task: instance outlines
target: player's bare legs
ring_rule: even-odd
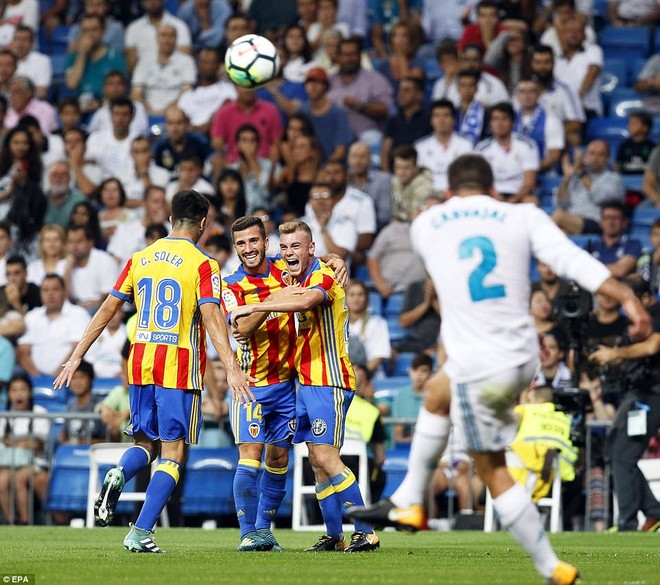
[[[450,428],[449,408],[451,399],[450,380],[441,368],[431,376],[424,386],[424,403],[418,415],[410,451],[407,474],[401,484],[388,500],[384,500],[363,508],[351,508],[348,514],[350,518],[368,521],[378,525],[394,526],[404,530],[414,531],[427,527],[423,507],[424,495],[431,476],[439,459],[446,447]]]

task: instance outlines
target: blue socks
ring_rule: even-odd
[[[343,533],[342,508],[342,501],[335,492],[335,490],[331,482],[328,480],[319,484],[317,483],[315,489],[317,498],[327,530],[327,534],[338,540],[342,539]]]
[[[256,530],[255,523],[257,519],[258,496],[257,489],[257,477],[260,466],[260,461],[249,459],[239,459],[239,460],[233,484],[233,489],[236,512],[240,528],[241,539],[248,533]]]
[[[138,471],[149,464],[153,459],[152,453],[145,447],[141,445],[134,445],[125,451],[120,460],[117,467],[121,469],[126,483],[135,476]]]
[[[286,492],[285,486],[286,480],[287,468],[275,468],[266,466],[261,478],[260,487],[260,494],[255,526],[257,530],[262,529],[269,529],[272,522],[285,496]]]
[[[141,529],[151,531],[156,523],[157,519],[167,502],[179,479],[180,471],[180,466],[179,462],[169,459],[162,459],[151,479],[147,489],[145,501],[135,526]]]
[[[341,473],[331,478],[330,481],[338,499],[341,503],[343,510],[353,506],[364,506],[364,502],[355,476],[349,468],[345,467]],[[361,531],[372,534],[373,530],[369,524],[359,521],[354,521],[356,531]]]

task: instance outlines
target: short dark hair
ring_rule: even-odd
[[[11,226],[8,222],[4,221],[0,221],[0,231],[4,231],[10,238],[12,237],[11,232]]]
[[[564,330],[560,327],[553,327],[547,331],[543,334],[544,338],[546,336],[551,337],[555,340],[560,351],[565,352],[569,349],[569,342],[568,337]]]
[[[235,136],[237,142],[241,134],[247,132],[252,133],[256,136],[258,144],[260,141],[260,136],[258,131],[256,127],[252,124],[247,123],[240,126],[237,130]]]
[[[85,13],[80,16],[79,23],[80,21],[81,25],[83,20],[95,19],[100,24],[101,28],[105,29],[106,27],[104,18],[100,15],[96,14]]]
[[[538,44],[534,46],[532,50],[532,54],[544,54],[549,55],[551,56],[553,61],[554,61],[554,53],[552,47],[542,44]]]
[[[122,96],[111,100],[109,107],[111,113],[114,108],[119,107],[128,107],[131,111],[131,115],[134,115],[135,111],[135,106],[132,100],[127,97]]]
[[[114,69],[105,74],[103,79],[104,83],[110,78],[113,77],[120,77],[125,84],[128,85],[128,80],[126,75],[121,71],[117,69]]]
[[[85,224],[69,224],[67,228],[67,235],[72,232],[82,231],[86,240],[96,241],[96,238],[90,226]]]
[[[404,81],[412,83],[417,91],[421,93],[425,92],[424,80],[422,78],[413,76],[406,76],[400,80],[402,82]]]
[[[218,234],[208,238],[206,242],[206,249],[213,247],[217,248],[231,254],[232,248],[232,244],[228,238],[223,234]]]
[[[145,229],[145,239],[150,238],[161,239],[167,237],[168,231],[164,224],[160,223],[153,223],[148,225]]]
[[[654,120],[652,115],[645,111],[640,110],[633,112],[628,116],[628,120],[635,118],[639,120],[639,122],[647,128],[647,130],[651,130],[654,124]]]
[[[469,70],[465,69],[461,69],[456,76],[457,80],[461,78],[469,77],[475,80],[475,83],[479,84],[478,83],[481,77],[481,73],[478,71]]]
[[[34,40],[34,31],[29,27],[23,24],[19,24],[15,27],[14,34],[15,34],[19,32],[26,32],[30,34],[32,40]]]
[[[445,98],[441,99],[435,100],[430,104],[429,112],[430,111],[431,115],[435,109],[446,109],[450,111],[453,118],[456,118],[456,109],[452,101]]]
[[[191,150],[186,150],[181,156],[179,160],[179,165],[184,162],[190,162],[194,163],[197,167],[201,169],[203,168],[203,164],[202,160],[199,155]]]
[[[342,47],[348,44],[354,45],[357,46],[358,50],[361,52],[363,48],[363,44],[360,38],[354,37],[348,37],[350,38],[342,39],[340,42],[339,47],[339,51],[340,53]]]
[[[197,191],[192,189],[188,189],[179,192],[174,195],[171,206],[172,221],[173,225],[180,223],[195,223],[199,222],[207,216],[210,204],[208,199],[203,195]]]
[[[649,281],[645,280],[642,276],[636,273],[626,275],[623,280],[624,283],[631,288],[636,297],[639,299],[646,294],[652,294],[650,285]]]
[[[66,96],[61,99],[58,103],[57,109],[58,113],[62,112],[63,108],[70,106],[75,107],[78,112],[82,111],[81,110],[80,105],[78,99],[72,96]]]
[[[619,211],[621,213],[622,217],[627,218],[626,207],[623,202],[616,200],[609,200],[601,204],[600,208],[601,214],[606,209],[611,209]]]
[[[438,44],[436,51],[436,60],[440,61],[440,58],[445,55],[450,55],[456,58],[458,57],[458,52],[457,48],[456,41],[451,39],[445,39]]]
[[[40,124],[36,117],[29,114],[22,117],[17,124],[17,128],[27,130],[31,128],[35,128],[42,132]]]
[[[15,264],[19,264],[25,269],[27,269],[27,263],[25,259],[22,255],[18,254],[13,254],[8,257],[6,261],[6,265]]]
[[[81,372],[88,376],[92,384],[95,377],[95,372],[92,364],[85,360],[81,360],[79,365],[75,372]]]
[[[399,158],[406,160],[412,160],[416,165],[417,161],[417,151],[413,146],[409,145],[401,145],[392,150],[392,159]]]
[[[448,169],[448,181],[449,189],[455,192],[461,189],[478,189],[485,193],[491,189],[493,185],[493,172],[491,166],[482,155],[469,153],[457,157],[450,165]]]
[[[499,102],[492,106],[491,110],[491,114],[496,111],[505,114],[512,122],[515,118],[515,113],[513,107],[510,103],[506,102]]]
[[[431,369],[433,369],[433,358],[429,355],[422,352],[418,352],[414,357],[411,362],[410,368],[414,370],[418,369],[420,367],[427,366]]]
[[[237,219],[232,223],[231,227],[232,243],[235,242],[234,233],[244,231],[254,226],[258,227],[260,234],[264,239],[267,237],[264,223],[258,216],[244,216]]]
[[[62,276],[56,273],[47,273],[44,277],[41,284],[42,286],[46,281],[47,280],[57,280],[61,286],[63,288],[67,287],[66,286],[65,282]]]
[[[498,3],[497,3],[492,0],[481,0],[477,5],[476,9],[477,11],[477,15],[481,8],[493,8],[499,11],[499,7]]]

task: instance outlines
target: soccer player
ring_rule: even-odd
[[[533,377],[538,358],[538,340],[528,308],[529,290],[528,266],[532,253],[557,272],[572,278],[587,290],[606,293],[621,302],[631,322],[631,335],[646,337],[650,330],[650,319],[632,291],[611,277],[606,267],[570,242],[543,212],[531,205],[515,205],[495,200],[492,168],[481,155],[465,154],[450,164],[448,179],[452,199],[419,215],[410,227],[413,246],[422,258],[437,291],[443,311],[443,338],[448,357],[445,370],[451,382],[451,419],[457,430],[464,434],[477,472],[491,492],[496,512],[502,524],[531,557],[538,572],[552,585],[569,585],[578,582],[579,574],[574,566],[558,560],[543,529],[538,511],[523,487],[513,481],[506,468],[504,450],[512,441],[517,430],[512,413],[513,402]],[[434,441],[441,452],[444,448],[449,427],[449,418],[436,415],[432,421],[424,421],[420,413],[416,433],[427,446]],[[405,521],[406,509],[380,502],[369,508],[350,511],[349,517],[396,525],[399,517]],[[438,427],[444,428],[442,444]]]
[[[131,418],[127,433],[134,437],[134,445],[125,452],[117,467],[108,471],[95,506],[95,516],[99,524],[106,526],[112,522],[115,506],[125,483],[160,454],[161,460],[148,486],[144,504],[137,520],[124,540],[124,547],[133,552],[163,553],[152,539],[153,526],[177,483],[184,460],[185,444],[197,443],[201,422],[201,387],[206,363],[205,328],[209,333],[213,344],[227,370],[228,382],[235,400],[253,401],[254,397],[247,383],[257,381],[241,371],[230,347],[227,328],[220,304],[221,282],[218,263],[195,246],[205,228],[209,204],[207,198],[192,189],[176,193],[172,203],[172,233],[133,255],[126,264],[113,289],[91,321],[84,335],[54,382],[54,387],[58,389],[68,384],[86,352],[125,301],[135,301],[137,312],[137,326],[128,361],[128,372]]]
[[[296,404],[296,428],[293,442],[307,442],[310,462],[315,474],[316,492],[328,533],[323,535],[316,544],[306,550],[311,552],[330,551],[361,552],[379,549],[380,542],[370,525],[360,521],[356,522],[350,544],[346,546],[342,524],[342,510],[363,500],[354,474],[341,460],[340,449],[343,442],[346,413],[353,397],[356,384],[355,375],[347,353],[348,319],[344,290],[335,280],[331,269],[314,257],[315,247],[309,226],[299,219],[280,225],[280,247],[282,258],[275,263],[285,269],[299,286],[285,287],[260,303],[237,307],[232,313],[232,326],[240,326],[240,319],[253,313],[296,312],[298,335],[296,340],[295,365],[300,381]]]

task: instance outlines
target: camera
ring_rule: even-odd
[[[556,410],[563,412],[571,417],[570,439],[574,446],[579,447],[586,445],[586,415],[594,410],[588,390],[576,388],[562,388],[553,390],[553,400]]]

